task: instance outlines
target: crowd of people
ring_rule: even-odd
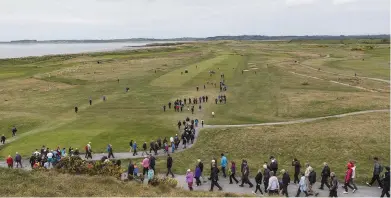
[[[181,135],[176,134],[175,136],[169,138],[165,137],[162,141],[160,137],[155,141],[156,140],[154,140],[150,142],[150,147],[149,154],[150,152],[151,154],[153,150],[155,155],[158,155],[158,150],[164,149],[163,150],[164,153],[169,154],[170,146],[171,148],[171,153],[174,153],[179,147],[180,143],[182,143],[182,148],[185,149],[187,145],[192,144],[194,143],[196,132],[195,128],[197,127],[199,122],[197,118],[193,120],[188,117],[182,121],[184,122],[178,121],[178,129],[180,132],[182,124],[184,126],[183,131]],[[133,152],[133,156],[139,155],[138,154],[139,148],[136,141],[131,140],[129,143],[130,148],[130,152]],[[142,151],[141,156],[147,155],[147,142],[142,143]],[[201,124],[203,127],[204,122],[202,119]]]
[[[257,173],[254,180],[255,184],[255,189],[253,192],[255,195],[258,191],[262,194],[267,193],[270,195],[284,195],[288,198],[288,187],[291,182],[290,176],[287,170],[282,169],[278,179],[278,163],[275,157],[271,156],[270,158],[270,162],[265,162],[262,167]],[[233,184],[234,180],[241,188],[247,183],[251,189],[254,185],[249,179],[250,169],[247,160],[243,159],[240,167],[241,179],[241,185],[236,177],[237,172],[236,163],[233,161],[230,162],[230,167],[226,156],[222,152],[221,157],[220,166],[218,166],[217,159],[213,158],[211,162],[210,181],[210,192],[216,187],[220,190],[223,190],[219,183],[219,173],[224,178],[229,177],[229,184]],[[317,181],[316,172],[311,166],[309,162],[305,163],[303,170],[301,164],[296,158],[292,160],[292,164],[294,171],[294,176],[293,183],[299,186],[296,195],[298,198],[302,192],[306,197],[312,195],[317,197],[319,193],[314,189],[314,185]],[[371,181],[366,184],[370,187],[377,180],[380,190],[382,188],[381,197],[385,196],[390,197],[389,193],[390,187],[390,166],[385,166],[385,172],[382,178],[380,176],[383,171],[383,167],[375,156],[374,161],[373,176]],[[319,190],[324,190],[325,185],[329,190],[329,197],[338,197],[338,188],[340,183],[335,172],[331,172],[327,163],[325,162],[320,174],[321,178],[321,184]],[[343,194],[348,194],[348,186],[354,194],[358,189],[355,183],[356,172],[355,168],[356,166],[354,161],[347,162],[342,188],[344,189]],[[186,181],[190,190],[193,190],[193,183],[195,179],[196,186],[202,185],[200,178],[203,178],[205,183],[206,181],[203,175],[204,166],[200,159],[198,159],[194,170],[188,169],[186,175]],[[167,169],[171,171],[172,165],[172,159],[170,156],[167,160]],[[228,170],[228,175],[226,174],[227,168]],[[263,182],[263,191],[261,186]]]

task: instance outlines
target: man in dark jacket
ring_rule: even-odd
[[[150,144],[150,153],[151,155],[152,151],[156,150],[154,148],[155,144],[154,141],[151,141]]]
[[[382,167],[378,161],[378,159],[376,156],[374,159],[374,165],[373,176],[371,182],[367,183],[369,182],[365,183],[369,186],[373,186],[372,185],[375,181],[375,179],[378,183],[380,188],[382,188],[383,187],[381,182],[380,179],[380,175],[381,173],[383,168]]]
[[[155,171],[153,172],[157,172],[155,170],[155,163],[156,165],[155,161],[157,160],[155,158],[151,153],[149,159],[149,163],[150,167]]]
[[[130,159],[127,172],[128,176],[129,179],[133,179],[134,169],[134,165]]]
[[[281,171],[282,175],[283,173],[282,180],[282,195],[284,195],[285,193],[286,197],[290,197],[288,195],[288,186],[290,182],[290,177],[288,173],[283,169]]]
[[[253,185],[249,179],[249,167],[246,160],[244,160],[242,170],[242,184],[238,186],[243,187],[244,187],[244,183],[246,183],[250,185],[250,189],[251,187],[252,189]]]
[[[262,170],[260,169],[259,168],[258,173],[255,178],[256,186],[256,191],[255,189],[254,194],[256,194],[258,190],[260,191],[263,196],[263,192],[260,187],[260,186],[262,183],[262,179],[263,175],[262,174]]]
[[[17,130],[15,126],[13,126],[12,131],[12,137],[16,136],[16,134]]]
[[[271,156],[270,159],[271,160],[270,164],[270,168],[275,174],[276,176],[278,172],[277,173],[278,167],[278,163],[274,156]]]
[[[311,167],[309,175],[309,180],[308,193],[311,195],[315,195],[316,197],[319,193],[314,191],[313,188],[313,187],[316,182],[316,173]]]
[[[148,155],[146,151],[147,151],[147,144],[145,141],[142,146],[143,150],[142,155],[143,157],[145,152],[146,155]]]
[[[299,182],[300,181],[298,175],[299,177],[301,166],[300,162],[295,158],[294,158],[292,162],[292,166],[294,166],[294,171],[295,169],[294,176],[294,181],[295,185],[297,181],[298,184]]]
[[[384,176],[385,176],[382,181],[383,181],[383,188],[381,196],[382,198],[385,194],[388,197],[390,197],[389,190],[390,192],[390,167],[387,166],[385,167],[386,171]]]
[[[5,144],[5,142],[6,138],[4,134],[1,136],[1,143],[4,144]]]
[[[338,181],[336,176],[334,172],[331,172],[330,175],[331,179],[330,186],[330,192],[329,197],[338,197],[337,194],[338,185]]]
[[[157,139],[158,149],[161,149],[162,147],[162,141],[160,137]]]
[[[264,170],[264,187],[265,193],[269,192],[267,190],[269,182],[270,174],[270,170],[267,165],[267,164],[266,162],[263,166]]]
[[[213,191],[214,186],[218,187],[221,192],[222,188],[218,183],[218,177],[219,169],[217,168],[215,163],[213,163],[212,166],[210,178],[211,178],[211,186],[210,191]]]
[[[327,163],[325,162],[324,161],[324,166],[321,173],[321,177],[322,177],[321,181],[321,185],[319,189],[323,190],[324,185],[326,185],[330,190],[330,185],[328,183],[328,179],[330,176],[330,168],[329,168]]]
[[[198,161],[198,165],[201,171],[201,176],[205,184],[206,181],[205,176],[203,174],[203,170],[204,166],[200,158],[199,160],[198,158],[197,163]]]
[[[33,153],[30,158],[29,162],[30,162],[31,167],[32,169],[36,161],[36,157],[34,153]]]
[[[173,164],[173,160],[171,156],[169,155],[171,154],[168,154],[167,163],[167,172],[166,176],[168,176],[170,173],[172,176],[172,178],[174,178],[174,174],[173,174],[171,169]]]

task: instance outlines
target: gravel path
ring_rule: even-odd
[[[353,194],[350,188],[348,194],[343,194],[344,190],[343,188],[338,188],[338,197],[379,197],[381,194],[381,190],[374,186],[373,187],[363,186],[357,186],[358,190]],[[253,188],[249,188],[249,185],[245,184],[244,187],[240,187],[236,184],[229,184],[229,178],[219,177],[219,185],[223,188],[223,192],[228,192],[242,194],[251,194],[255,190],[255,186]],[[325,190],[319,190],[320,182],[316,182],[314,186],[315,192],[319,192],[318,197],[328,197],[329,191],[327,187],[324,187]],[[176,175],[175,177],[178,182],[178,186],[186,190],[188,190],[187,184],[185,180],[185,175]],[[296,196],[298,185],[291,183],[288,187],[288,193],[290,197]],[[195,191],[208,191],[210,188],[210,183],[208,180],[207,183],[203,183],[200,187],[193,186]],[[255,182],[254,178],[250,178],[250,181],[255,185]],[[261,188],[264,193],[264,188],[262,183]],[[304,192],[299,196],[305,197]],[[219,191],[215,186],[214,191]],[[257,196],[262,196],[258,191]],[[343,181],[339,181],[340,185],[342,185]],[[240,181],[239,177],[236,178]],[[293,175],[290,176],[293,178]],[[194,182],[195,185],[195,179]],[[266,196],[268,195],[263,195]]]

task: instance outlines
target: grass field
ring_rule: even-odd
[[[11,59],[0,60],[0,133],[6,135],[10,143],[0,147],[1,158],[19,151],[24,157],[30,155],[32,151],[45,145],[51,148],[59,146],[82,148],[91,140],[94,152],[104,152],[108,143],[112,144],[115,151],[128,151],[128,143],[132,139],[140,143],[161,137],[172,136],[177,133],[176,122],[188,116],[205,120],[205,124],[237,124],[292,120],[338,114],[362,110],[389,109],[389,83],[364,78],[360,76],[389,80],[389,46],[380,44],[357,44],[308,43],[228,41],[224,42],[201,42],[161,48],[127,51]],[[203,106],[203,110],[192,115],[185,107],[185,112],[175,113],[171,108],[164,112],[162,107],[171,100],[208,95],[211,101]],[[220,82],[220,73],[224,73],[227,86],[227,104],[214,104],[214,99],[219,93],[219,89],[210,84]],[[11,128],[14,124],[18,129],[17,138],[11,138]],[[340,123],[342,127],[348,129],[352,127],[347,123]],[[74,106],[79,106],[79,113],[74,113]],[[304,74],[313,78],[296,75],[292,72]],[[383,128],[382,132],[389,137],[387,128]],[[91,106],[87,103],[90,97],[94,100]],[[209,70],[216,71],[215,75],[209,76]],[[216,118],[211,118],[211,111],[216,112]],[[105,103],[101,99],[104,94],[108,98]],[[351,50],[358,47],[363,47],[361,51]],[[231,131],[245,129],[228,129],[227,134]],[[372,50],[365,45],[374,45]],[[338,81],[346,85],[329,82]],[[200,86],[200,91],[196,92],[196,86]],[[126,87],[130,88],[130,92],[125,92]],[[333,73],[344,74],[339,77]],[[190,73],[183,73],[186,68]],[[351,86],[357,86],[365,88],[361,89]],[[204,148],[201,144],[196,148]]]

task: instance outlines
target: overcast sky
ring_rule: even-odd
[[[363,34],[390,34],[390,0],[0,0],[0,40],[35,39],[41,40],[56,39],[103,39],[149,37],[158,38],[189,37],[203,37],[221,35],[237,35],[246,34],[269,35],[320,35]]]

